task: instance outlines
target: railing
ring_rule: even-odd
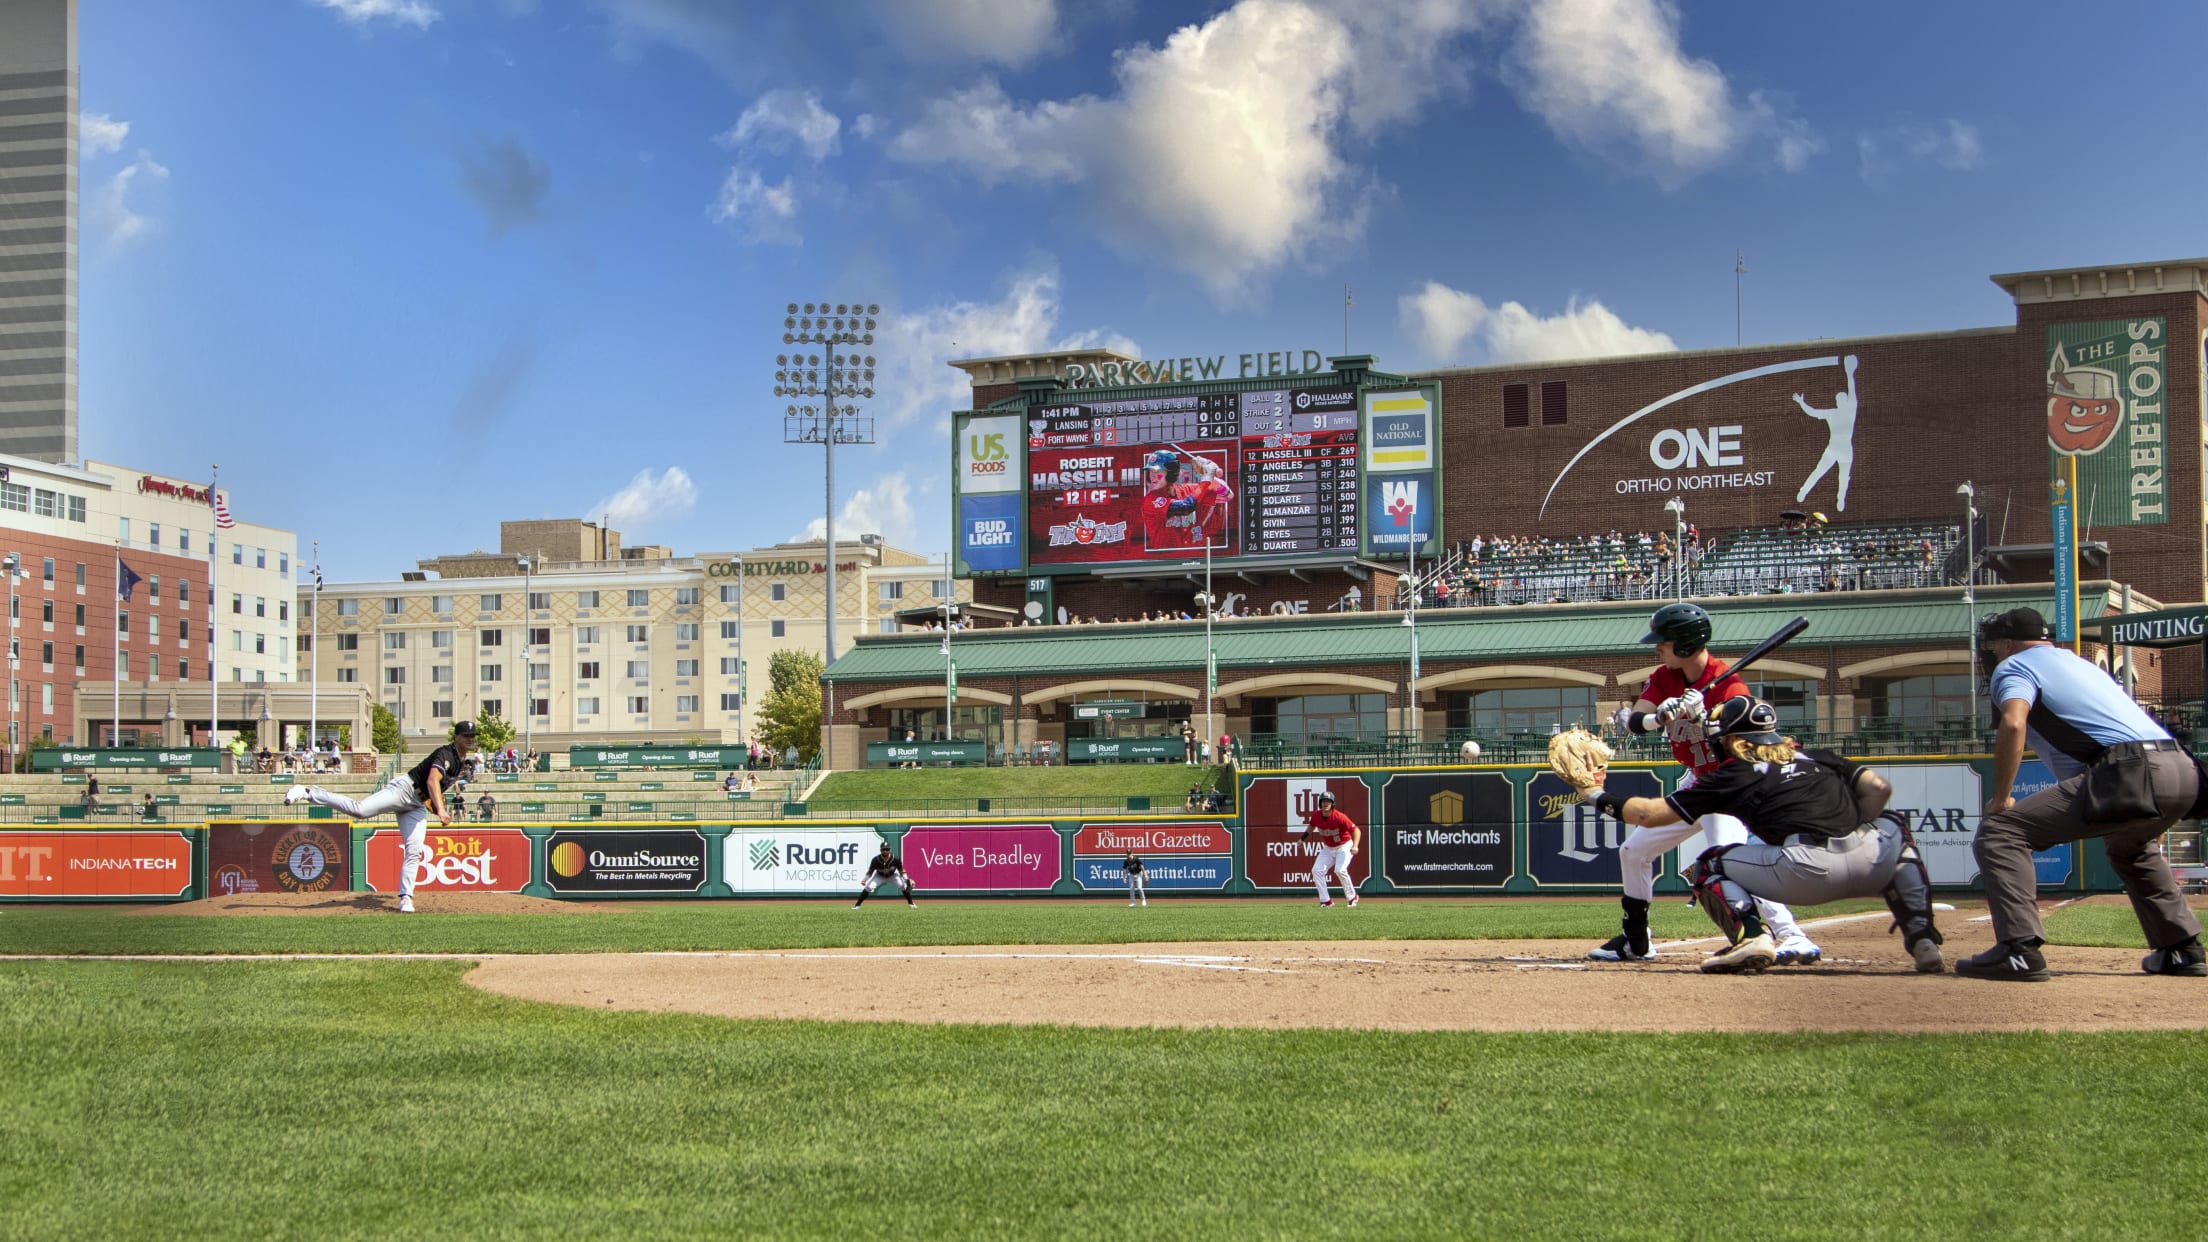
[[[491,822],[457,815],[453,823],[535,824],[605,820],[699,821],[706,822],[800,819],[870,819],[896,822],[969,816],[1059,818],[1122,816],[1128,814],[1223,815],[1231,813],[1234,794],[1228,789],[1227,811],[1186,811],[1183,796],[1068,797],[1044,795],[830,799],[790,802],[778,797],[748,800],[657,798],[588,800],[578,797],[548,797],[500,803]],[[87,816],[77,804],[33,801],[0,805],[0,824],[89,824],[116,829],[143,823],[156,826],[205,822],[336,818],[327,808],[285,805],[278,796],[221,803],[225,810],[211,812],[207,804],[159,806],[157,818],[145,819],[138,804],[118,800]]]

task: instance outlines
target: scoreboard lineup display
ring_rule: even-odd
[[[1036,567],[1134,562],[1156,557],[1188,558],[1209,546],[1218,557],[1356,553],[1360,546],[1359,408],[1354,389],[1273,389],[1242,393],[1158,396],[1037,407],[1027,417],[1027,562]]]

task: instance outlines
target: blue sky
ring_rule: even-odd
[[[2208,18],[2195,3],[2126,4],[2117,19],[2058,4],[1673,5],[1656,0],[754,0],[277,0],[221,5],[108,0],[82,6],[81,422],[85,455],[194,478],[218,461],[238,515],[317,539],[331,580],[390,578],[420,557],[495,545],[499,519],[615,514],[626,539],[695,553],[796,538],[823,507],[820,450],[784,444],[771,375],[785,302],[845,298],[880,302],[878,446],[838,453],[839,535],[866,528],[933,556],[947,545],[948,412],[963,405],[948,358],[1109,343],[1153,357],[1342,346],[1342,287],[1355,287],[1349,344],[1394,369],[1731,344],[1734,249],[1746,252],[1745,335],[1751,343],[2010,323],[1989,272],[2202,255],[2204,189],[2186,66],[2208,52]]]

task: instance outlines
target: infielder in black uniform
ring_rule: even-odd
[[[1146,869],[1142,861],[1134,851],[1129,850],[1123,860],[1123,874],[1128,886],[1130,906],[1147,906],[1146,877]]]
[[[1756,841],[1707,849],[1685,872],[1699,902],[1726,935],[1730,946],[1702,962],[1704,972],[1723,973],[1765,969],[1776,961],[1775,945],[1757,910],[1755,898],[1795,905],[1874,895],[1885,899],[1919,973],[1942,971],[1941,936],[1934,923],[1928,875],[1902,817],[1884,813],[1892,787],[1875,772],[1829,750],[1801,751],[1777,732],[1777,712],[1764,701],[1735,697],[1721,703],[1708,720],[1709,736],[1728,760],[1665,799],[1620,798],[1597,789],[1589,795],[1599,810],[1634,825],[1662,826],[1720,812],[1741,818]]]
[[[858,909],[878,884],[893,881],[900,885],[908,906],[916,906],[913,896],[914,886],[903,870],[900,857],[892,852],[890,845],[884,841],[876,857],[871,860],[853,909]]]

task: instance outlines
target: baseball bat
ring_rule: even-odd
[[[1806,630],[1809,625],[1805,617],[1797,616],[1768,636],[1729,667],[1727,675],[1734,675],[1743,673],[1756,662]],[[1703,681],[1693,688],[1704,689],[1712,678],[1706,672]]]

